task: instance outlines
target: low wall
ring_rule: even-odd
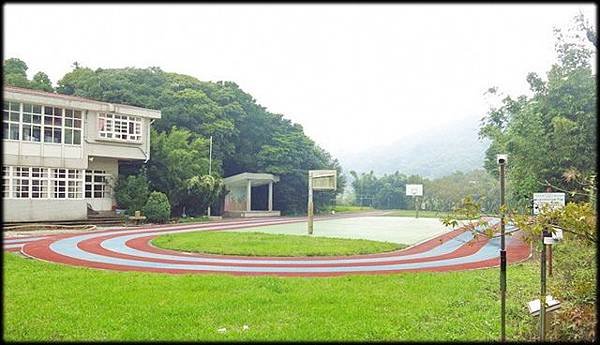
[[[87,219],[87,202],[83,199],[66,199],[62,200],[58,199],[3,199],[3,222],[29,222],[34,221],[38,222],[47,221],[80,220]]]
[[[261,217],[269,217],[280,216],[280,211],[277,211],[256,210],[252,211],[225,211],[223,215],[224,217],[235,218]]]

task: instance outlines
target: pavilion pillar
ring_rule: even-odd
[[[246,207],[246,211],[251,211],[251,181],[249,178],[247,181],[247,190]]]
[[[272,211],[273,205],[273,181],[271,181],[269,182],[268,195],[268,211]]]

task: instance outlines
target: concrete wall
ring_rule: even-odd
[[[142,118],[142,139],[140,143],[128,142],[100,138],[98,131],[98,116],[99,112],[92,111],[88,111],[86,115],[86,133],[85,140],[86,150],[85,154],[89,156],[108,157],[112,158],[125,159],[146,160],[149,156],[150,152],[149,145],[149,132],[151,119],[147,118]]]
[[[225,196],[224,212],[231,211],[246,211],[247,203],[246,205],[247,200],[246,195],[246,186],[230,186],[227,188],[231,191]]]
[[[150,138],[150,125],[152,120],[160,117],[160,112],[153,110],[81,99],[69,96],[51,94],[29,90],[17,90],[5,87],[4,93],[5,101],[10,101],[35,104],[81,110],[83,115],[82,136],[82,141],[80,145],[75,145],[51,143],[3,140],[3,165],[28,166],[78,169],[88,169],[88,158],[92,156],[115,158],[125,160],[145,160],[149,158],[150,150],[149,142]],[[138,143],[100,138],[98,131],[98,114],[104,112],[110,112],[141,117],[142,123],[142,140]]]
[[[71,96],[54,94],[38,91],[4,86],[4,100],[81,110],[83,122],[82,127],[82,140],[80,145],[75,145],[7,140],[2,140],[3,150],[3,165],[95,170],[104,170],[116,177],[118,177],[118,160],[148,160],[150,152],[150,126],[152,120],[160,118],[160,111],[97,101]],[[87,217],[87,202],[96,210],[110,210],[114,203],[114,192],[112,198],[90,199],[17,199],[3,200],[3,221],[34,221],[84,219]],[[138,143],[99,138],[98,128],[98,114],[106,112],[140,117],[142,121],[142,140]]]
[[[93,161],[90,161],[88,165],[88,170],[103,170],[112,175],[113,177],[112,182],[114,188],[114,182],[115,184],[118,177],[118,160],[113,158],[94,157]],[[116,201],[114,195],[114,190],[111,186],[112,193],[111,197],[107,198],[86,198],[86,200],[95,211],[107,211],[112,210],[113,205],[116,205]]]
[[[3,140],[3,165],[20,166],[51,167],[57,168],[84,169],[87,167],[87,158],[84,153],[84,146],[49,143],[27,142],[21,141]]]
[[[52,143],[3,140],[3,164],[17,166],[32,166],[79,169],[87,169],[89,156],[105,157],[121,159],[146,160],[149,156],[149,137],[150,119],[142,118],[142,141],[138,143],[121,142],[112,140],[100,139],[97,132],[97,112],[88,111],[84,116],[83,137],[81,145],[72,145]]]
[[[7,200],[3,200],[3,222],[25,222],[34,221],[38,222],[47,221],[78,220],[87,218],[87,204],[85,199],[42,199],[38,200],[34,199],[11,199],[9,203]]]
[[[230,211],[224,212],[223,216],[225,217],[234,218],[239,218],[262,217],[270,217],[281,216],[280,211],[275,211],[260,210],[256,211]]]

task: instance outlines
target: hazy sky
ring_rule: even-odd
[[[553,26],[565,27],[580,10],[595,24],[595,4],[555,5],[209,5],[23,5],[11,4],[4,7],[4,57],[19,57],[28,64],[30,77],[38,71],[45,71],[54,83],[70,70],[74,61],[91,68],[145,67],[158,66],[167,71],[188,74],[205,81],[232,80],[269,109],[303,125],[306,133],[334,155],[383,145],[426,130],[431,126],[442,126],[464,118],[480,119],[488,108],[483,93],[491,86],[497,86],[507,94],[521,94],[527,92],[526,73],[534,71],[544,75],[555,59]]]

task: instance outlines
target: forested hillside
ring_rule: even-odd
[[[4,61],[5,84],[39,89],[111,102],[162,110],[162,118],[153,124],[151,158],[146,167],[141,164],[122,168],[123,174],[135,174],[142,173],[147,176],[151,187],[168,195],[173,208],[173,215],[178,215],[186,206],[189,211],[202,200],[212,199],[221,192],[215,187],[203,188],[202,184],[213,180],[204,178],[208,173],[208,137],[213,136],[213,157],[212,170],[215,180],[242,172],[266,172],[279,175],[281,179],[274,187],[274,208],[288,214],[306,212],[307,182],[307,169],[338,169],[338,193],[342,192],[345,184],[339,163],[305,134],[301,125],[293,123],[282,115],[269,112],[252,97],[233,82],[204,82],[191,76],[162,71],[159,67],[144,68],[92,69],[74,64],[73,70],[62,77],[55,90],[46,74],[40,72],[31,80],[27,79],[25,62],[12,58]],[[334,193],[316,193],[315,205],[319,207],[329,202],[335,197]],[[196,186],[197,195],[189,195],[190,187]]]
[[[375,175],[390,174],[399,171],[408,174],[414,174],[429,178],[436,178],[449,175],[457,171],[467,172],[477,169],[482,168],[486,150],[489,145],[489,140],[479,140],[478,135],[479,119],[474,119],[457,121],[443,128],[434,128],[428,131],[405,137],[391,144],[380,148],[372,149],[367,152],[353,152],[338,156],[343,167],[347,170],[354,170],[358,172],[366,172],[373,171]]]

